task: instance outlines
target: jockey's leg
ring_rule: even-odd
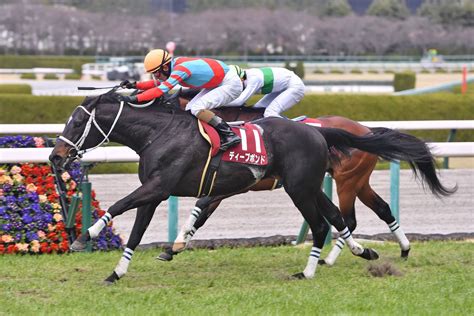
[[[235,134],[226,122],[209,110],[226,105],[238,97],[242,91],[242,84],[239,78],[234,71],[229,71],[224,78],[221,85],[211,90],[205,89],[198,94],[188,103],[187,108],[193,115],[215,127],[221,137],[221,145],[220,149],[223,151],[230,147],[240,143],[240,137]]]
[[[294,74],[289,81],[287,89],[281,92],[267,105],[264,113],[264,117],[281,117],[281,113],[282,113],[289,109],[296,104],[302,99],[304,95],[305,89],[304,85],[301,79]]]

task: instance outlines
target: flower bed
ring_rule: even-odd
[[[9,253],[62,253],[67,252],[69,248],[68,235],[65,228],[65,223],[61,211],[58,194],[55,187],[54,176],[49,165],[45,164],[8,164],[0,166],[0,254]],[[111,222],[93,242],[93,250],[103,250],[116,249],[122,247],[122,241],[119,235],[115,233]],[[9,148],[44,147],[44,142],[42,138],[26,136],[0,137],[0,147]],[[78,182],[82,176],[80,166],[76,162],[69,172],[64,172],[61,176],[65,184],[68,203],[72,196],[78,193]],[[93,190],[92,195],[92,208],[93,222],[97,221],[106,211],[101,210]],[[80,203],[76,217],[76,234],[80,235],[82,215]]]

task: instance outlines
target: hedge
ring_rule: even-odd
[[[413,89],[415,88],[416,80],[416,74],[412,72],[404,72],[400,73],[396,73],[394,76],[394,81],[393,83],[395,92],[400,91],[406,90]]]
[[[315,117],[326,115],[341,115],[358,121],[397,120],[444,120],[449,119],[474,120],[474,94],[462,95],[448,93],[415,96],[360,95],[349,94],[345,95],[308,95],[296,106],[285,113],[289,118],[304,115]],[[2,94],[0,98],[0,123],[62,123],[66,121],[75,107],[82,102],[83,97],[47,96],[41,96]],[[449,131],[417,131],[409,132],[428,140],[439,141],[445,141]],[[460,130],[455,138],[459,141],[474,141],[474,131]],[[254,103],[258,99],[254,96],[250,103]]]
[[[45,74],[43,78],[45,80],[58,80],[59,78],[56,74],[50,73],[46,74]]]
[[[16,69],[41,67],[46,68],[73,68],[75,72],[80,74],[82,70],[82,65],[86,63],[91,63],[95,62],[95,57],[75,56],[66,56],[24,55],[0,55],[0,68],[12,68]]]
[[[32,94],[32,89],[30,85],[26,84],[1,84],[0,87],[0,93],[19,94]]]
[[[33,79],[33,80],[37,78],[35,73],[24,73],[20,75],[20,78],[23,79]]]

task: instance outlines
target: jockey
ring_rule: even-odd
[[[135,88],[144,91],[134,96],[122,96],[121,99],[126,102],[144,102],[160,97],[178,84],[186,87],[203,89],[186,105],[186,110],[190,110],[195,117],[208,123],[216,129],[221,137],[221,144],[220,148],[223,152],[228,148],[238,144],[242,140],[231,129],[227,123],[210,110],[227,104],[239,96],[242,91],[242,83],[235,69],[218,60],[205,58],[172,57],[167,51],[160,49],[154,49],[147,54],[144,60],[145,70],[153,75],[155,80],[136,82],[123,81],[120,85],[127,88]]]
[[[240,67],[232,65],[230,67],[236,67],[236,71],[240,72],[240,76],[244,84],[244,89],[240,96],[226,106],[243,106],[248,99],[253,95],[259,93],[266,95],[253,106],[253,108],[265,108],[264,117],[281,117],[281,113],[287,110],[297,103],[303,98],[305,91],[305,87],[303,81],[293,72],[284,68],[269,67],[261,68],[254,68],[240,71]]]

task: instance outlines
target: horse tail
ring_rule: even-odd
[[[335,148],[343,153],[347,153],[348,148],[356,148],[360,150],[374,154],[386,160],[391,161],[399,160],[408,162],[415,175],[415,177],[421,179],[422,184],[426,183],[433,194],[439,197],[450,195],[457,191],[457,185],[452,188],[448,188],[442,185],[438,176],[435,160],[427,144],[423,141],[414,136],[391,129],[385,128],[371,128],[372,133],[362,136],[358,136],[341,129],[333,128],[317,128],[326,140],[329,148]]]

